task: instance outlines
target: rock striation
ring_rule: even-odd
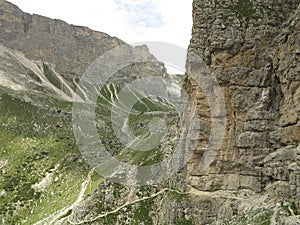
[[[133,48],[118,38],[112,37],[105,33],[92,30],[86,27],[71,25],[63,21],[49,18],[35,14],[31,15],[24,12],[16,6],[5,0],[0,0],[0,54],[1,60],[0,64],[1,70],[0,76],[1,86],[11,89],[21,91],[29,91],[44,92],[44,94],[54,96],[68,101],[72,101],[76,95],[76,90],[79,80],[84,74],[90,65],[99,57],[105,53],[112,52],[116,54],[117,48],[122,46],[123,50],[128,47],[128,54],[135,52],[139,57],[141,63],[133,63],[126,68],[120,68],[119,70],[109,82],[121,84],[138,77],[146,75],[162,76],[166,74],[166,70],[163,64],[155,59],[146,46],[138,46]],[[86,93],[79,93],[79,95],[86,95]],[[36,102],[37,98],[31,101]],[[32,95],[26,99],[32,98]]]
[[[299,65],[300,53],[300,5],[298,0],[275,1],[241,0],[219,1],[193,0],[193,28],[187,63],[185,88],[196,106],[200,125],[199,131],[193,134],[193,141],[198,141],[198,145],[194,146],[191,140],[186,143],[187,149],[193,152],[193,156],[187,167],[188,175],[188,184],[200,191],[212,191],[225,190],[230,191],[251,190],[257,193],[264,193],[267,186],[280,181],[287,182],[290,190],[290,194],[299,207],[300,203],[299,193],[300,187],[299,179],[300,171],[299,145],[300,141],[300,69]],[[207,100],[207,92],[199,87],[193,77],[196,70],[199,77],[216,77],[225,99],[226,113],[222,112],[216,116],[212,114],[211,108]],[[218,121],[221,117],[226,117],[227,123],[223,143],[214,162],[206,169],[200,169],[199,165],[209,145],[208,141],[213,121]],[[195,56],[203,59],[210,73],[204,73]],[[183,115],[189,115],[191,109],[187,108]]]
[[[1,31],[0,38],[0,43],[9,48],[23,52],[27,58],[44,61],[54,65],[56,71],[66,76],[81,76],[89,64],[95,60],[98,56],[111,49],[125,43],[118,38],[112,37],[105,33],[93,31],[86,27],[70,25],[60,20],[55,20],[35,14],[32,15],[25,13],[14,5],[4,0],[0,0],[0,27]]]
[[[114,48],[126,44],[119,39],[84,27],[73,26],[59,20],[54,20],[38,15],[29,15],[5,0],[0,0],[0,106],[0,129],[5,138],[0,141],[0,180],[0,217],[3,224],[171,224],[278,224],[282,225],[299,224],[300,218],[300,40],[300,0],[193,0],[193,18],[194,22],[187,60],[183,99],[184,105],[181,128],[186,136],[186,142],[182,144],[182,150],[191,156],[185,168],[169,180],[156,185],[134,186],[124,186],[98,176],[84,161],[76,145],[72,132],[71,106],[79,78],[97,57]],[[144,75],[167,76],[165,67],[151,55],[146,46],[133,49],[150,62],[130,65],[114,74],[99,100],[101,107],[97,108],[96,126],[103,141],[113,154],[133,164],[155,162],[170,154],[180,133],[174,120],[169,132],[153,155],[133,154],[114,138],[111,123],[110,105],[123,84]],[[142,132],[145,126],[137,120],[151,121],[153,115],[142,112],[136,115],[133,125],[134,130]],[[217,103],[223,99],[225,109],[219,108]],[[210,137],[214,126],[219,136]],[[220,149],[213,144],[221,141]],[[23,159],[13,158],[24,153]],[[159,105],[155,100],[149,106]],[[78,95],[86,96],[83,89]],[[218,96],[218,86],[222,96]],[[48,185],[42,185],[46,179]]]

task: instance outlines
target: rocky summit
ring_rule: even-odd
[[[300,0],[193,0],[193,25],[187,57],[185,77],[167,73],[163,63],[154,58],[146,46],[132,47],[116,37],[42,16],[25,13],[16,6],[4,0],[0,1],[0,224],[8,225],[23,224],[50,225],[86,224],[203,225],[296,225],[300,223]],[[172,94],[181,92],[181,106],[157,97],[142,98],[139,93],[125,85],[138,79],[144,87],[149,83],[149,77],[154,77],[152,81],[167,79],[171,81],[171,85],[160,81],[150,85]],[[99,143],[95,139],[101,139],[101,144],[115,160],[99,166],[97,158],[105,157],[95,150]],[[111,69],[113,53],[121,58],[123,64],[128,58],[141,59],[118,70]],[[152,150],[144,151],[133,151],[134,147],[142,148],[153,143],[147,141],[154,131],[161,138]],[[135,136],[128,145],[118,137],[119,133]],[[145,181],[141,186],[136,183],[148,176],[156,177],[161,182]],[[110,77],[96,86],[92,81],[102,79],[107,71],[113,72]],[[169,177],[160,177],[160,171],[167,171],[175,168],[176,172]],[[115,165],[117,160],[131,166],[129,171]],[[171,167],[153,167],[170,158]],[[120,92],[132,104],[132,108],[121,102]],[[88,74],[92,74],[87,82],[80,82]],[[83,141],[78,139],[78,134],[86,137]],[[147,173],[140,168],[151,167]],[[168,131],[163,130],[162,119]],[[122,121],[126,111],[128,118]],[[94,74],[98,69],[104,73]]]

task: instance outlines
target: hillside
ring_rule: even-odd
[[[121,40],[104,33],[95,31],[38,15],[31,15],[21,11],[18,7],[4,0],[0,1],[0,223],[6,225],[24,224],[59,225],[79,224],[186,225],[270,225],[300,225],[300,13],[300,0],[273,1],[269,0],[193,0],[193,24],[192,35],[187,57],[185,77],[167,74],[165,66],[152,55],[146,46],[132,47]],[[148,86],[152,95],[144,96]]]

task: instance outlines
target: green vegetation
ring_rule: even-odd
[[[31,78],[39,83],[43,83],[42,82],[39,76],[32,71],[32,70],[25,68],[27,75],[31,77]]]
[[[186,200],[187,194],[182,194],[175,191],[169,191],[168,194],[168,199],[172,200],[176,200],[178,202],[185,200]]]
[[[238,18],[241,23],[242,25],[243,23],[245,27],[249,27],[250,23],[254,25],[254,26],[258,26],[259,24],[258,20],[263,18],[261,17],[265,16],[269,16],[269,8],[263,5],[258,4],[260,3],[254,3],[258,5],[256,5],[250,0],[238,0],[236,4],[228,4],[228,2],[222,1],[216,2],[217,7],[219,7],[222,11],[221,18],[222,16],[222,22],[223,22],[225,26],[231,26],[235,24],[234,22],[234,18]]]
[[[187,220],[183,219],[181,220],[177,223],[175,224],[178,225],[195,225],[195,223],[191,220]]]
[[[294,213],[296,215],[300,215],[300,213],[295,203],[292,203],[291,207],[290,207]]]
[[[43,69],[45,77],[49,80],[51,84],[52,84],[57,88],[61,90],[65,93],[70,96],[71,95],[69,90],[66,87],[51,69],[47,64],[43,63]],[[69,86],[75,90],[75,84],[67,80],[66,82],[71,85]]]
[[[300,213],[298,209],[295,204],[296,203],[293,203],[289,206],[285,206],[283,207],[285,212],[289,215],[287,216],[292,216],[292,214],[296,215],[300,215]]]
[[[155,224],[153,218],[159,219],[152,213],[157,212],[157,202],[160,202],[160,207],[164,207],[164,204],[168,204],[169,201],[173,201],[180,202],[187,201],[186,194],[181,194],[174,190],[168,190],[152,197],[150,196],[157,191],[157,187],[149,186],[143,186],[139,188],[136,194],[136,200],[140,199],[140,201],[134,202],[131,204],[124,205],[128,201],[122,201],[122,195],[126,200],[129,193],[127,188],[122,185],[118,184],[113,184],[110,188],[116,201],[110,204],[103,204],[104,200],[101,199],[106,199],[105,191],[95,194],[94,199],[98,200],[97,204],[91,208],[92,214],[96,215],[100,215],[109,212],[113,212],[108,215],[82,224],[108,224],[106,225],[115,224],[118,222],[123,221],[124,224],[130,222],[129,224],[138,225],[142,224],[149,225]],[[195,224],[192,219],[178,218],[178,222],[175,224],[182,225],[193,225]],[[146,197],[150,197],[147,199],[142,199]],[[116,211],[116,209],[120,209]]]
[[[238,3],[235,5],[229,6],[229,10],[230,9],[236,13],[239,18],[245,18],[247,22],[248,23],[250,19],[257,19],[256,15],[255,17],[256,11],[253,4],[251,0],[238,0]]]
[[[26,93],[33,99],[37,99],[44,106],[36,106],[22,100],[23,93],[14,92],[4,89],[0,89],[0,194],[0,216],[6,224],[32,224],[43,219],[60,210],[73,204],[77,199],[81,190],[82,183],[86,180],[91,169],[81,156],[72,131],[72,115],[70,111],[73,104],[47,96],[41,96],[34,93]],[[117,98],[116,93],[121,90],[121,86],[111,84],[103,89],[96,108],[96,121],[99,121],[98,128],[98,134],[105,146],[119,159],[137,165],[147,165],[160,161],[163,155],[159,145],[155,149],[145,152],[133,151],[125,147],[117,138],[113,129],[111,119],[111,102]],[[146,98],[137,101],[129,115],[129,129],[133,130],[135,135],[145,138],[150,134],[148,126],[153,117],[166,118],[167,127],[176,124],[177,118],[174,107],[156,99]],[[132,209],[134,220],[150,224],[149,209],[154,202],[150,199],[138,203],[139,207]],[[99,174],[94,173],[84,192],[85,195],[93,193],[103,179]],[[47,79],[57,87],[61,88],[60,82],[48,66],[44,63],[43,68]],[[123,187],[114,183],[114,198],[120,198]],[[106,224],[112,224],[116,221],[118,213],[105,217]],[[108,211],[112,209],[110,205],[105,206],[99,201],[99,210]],[[29,70],[27,74],[37,81],[39,77]],[[64,218],[71,214],[73,210],[69,210],[58,218]],[[47,177],[50,179],[44,185],[43,183]]]
[[[0,216],[5,224],[31,224],[46,217],[46,216],[72,204],[76,200],[80,190],[81,184],[85,179],[90,169],[81,157],[73,136],[71,126],[71,116],[55,106],[55,108],[42,109],[22,101],[16,96],[2,92],[0,96],[0,162],[5,165],[0,168],[0,192],[2,195],[0,198]],[[40,183],[48,174],[51,174],[52,178],[48,184],[42,189],[35,189],[34,186]],[[95,188],[95,183],[99,182],[98,176],[92,180],[90,186]]]
[[[223,221],[218,221],[219,223],[217,224],[228,225],[243,225],[247,224],[262,225],[270,225],[271,223],[271,219],[274,212],[269,210],[265,211],[257,210],[249,212],[248,211],[246,215],[234,216],[232,219]],[[215,224],[217,223],[212,223]]]
[[[143,224],[148,225],[152,225],[153,223],[152,219],[150,215],[150,213],[154,203],[153,200],[154,199],[147,199],[147,200],[140,202],[137,207],[134,213],[133,220],[134,218],[134,225],[139,225],[143,223]]]
[[[86,189],[84,194],[86,195],[91,194],[97,189],[99,184],[105,179],[97,173],[95,172],[94,172],[91,178],[91,181],[87,187],[87,189]]]
[[[254,219],[254,223],[260,225],[270,225],[271,223],[271,218],[273,214],[273,212],[271,211],[267,211],[265,212],[264,212]]]
[[[45,76],[56,88],[61,89],[62,89],[62,84],[61,82],[50,68],[47,64],[43,63],[43,69]]]
[[[96,120],[99,124],[98,129],[99,138],[108,151],[118,159],[132,165],[150,165],[161,161],[163,154],[160,143],[154,148],[148,151],[135,151],[124,145],[116,135],[111,119],[112,102],[117,100],[116,96],[123,87],[120,85],[109,84],[101,90],[100,95],[97,100],[98,105],[95,110],[96,114]],[[149,137],[151,133],[149,129],[149,125],[154,117],[158,119],[165,119],[167,128],[177,123],[178,116],[174,106],[169,105],[161,100],[159,101],[156,99],[137,97],[138,93],[125,92],[121,98],[136,102],[131,109],[119,108],[117,109],[121,111],[126,111],[130,110],[128,117],[128,128],[134,135],[142,140]],[[161,140],[163,137],[158,135],[157,137],[150,140]],[[114,104],[123,107],[118,102]],[[121,125],[126,121],[120,121]],[[136,143],[132,143],[133,146]]]

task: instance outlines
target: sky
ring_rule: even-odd
[[[130,44],[135,42],[154,41],[161,41],[174,44],[187,49],[191,37],[192,19],[192,0],[85,0],[83,1],[77,0],[10,0],[25,12],[38,14],[52,18],[63,20],[71,24],[86,26],[94,30],[100,31],[119,38]]]

